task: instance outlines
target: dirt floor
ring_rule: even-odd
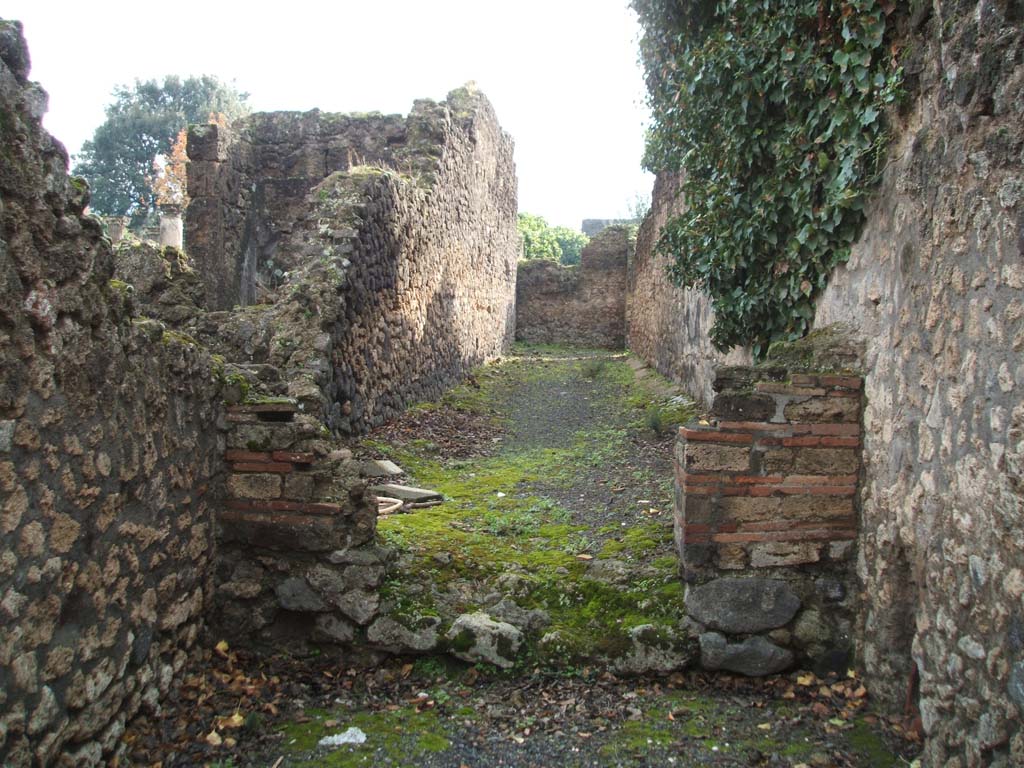
[[[398,553],[397,565],[383,587],[384,602],[395,616],[447,618],[513,596],[520,607],[542,616],[510,670],[438,656],[386,659],[371,668],[353,657],[259,657],[229,648],[213,637],[159,717],[141,716],[128,728],[125,764],[173,766],[504,766],[909,766],[918,748],[910,722],[871,713],[871,696],[853,673],[824,680],[802,671],[760,680],[687,671],[649,676],[628,676],[617,663],[632,626],[673,627],[682,619],[682,590],[672,545],[670,453],[674,426],[697,415],[666,383],[618,354],[532,347],[484,370],[436,403],[422,404],[354,446],[362,457],[390,457],[406,470],[408,482],[442,491],[445,504],[380,520],[379,538]],[[317,746],[322,737],[348,732],[366,739],[358,745]]]

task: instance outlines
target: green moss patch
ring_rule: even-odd
[[[306,710],[307,721],[286,724],[280,728],[284,736],[280,746],[291,759],[288,764],[297,768],[320,766],[343,768],[386,764],[399,765],[414,765],[429,754],[443,752],[449,748],[450,742],[436,713],[432,711],[417,712],[414,708],[408,707],[392,711],[372,712],[329,711],[316,709]],[[367,735],[366,743],[359,745],[345,745],[333,748],[321,748],[316,745],[324,737],[343,732],[351,727],[357,727]]]

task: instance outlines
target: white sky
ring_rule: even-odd
[[[46,127],[74,153],[102,121],[113,86],[168,75],[214,75],[249,93],[253,110],[376,111],[407,114],[415,98],[442,99],[448,91],[473,79],[494,104],[501,125],[515,138],[520,210],[543,215],[549,222],[578,229],[583,218],[625,217],[638,195],[649,196],[653,179],[640,168],[647,111],[643,104],[643,80],[636,61],[637,22],[626,0],[341,0],[328,3],[308,0],[266,4],[185,0],[168,3],[112,1],[0,0],[0,17],[23,21],[33,63],[31,76],[51,94]]]

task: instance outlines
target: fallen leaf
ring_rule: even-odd
[[[216,717],[216,727],[222,729],[236,729],[241,727],[245,721],[244,715],[237,711],[229,716]]]
[[[766,722],[767,723],[762,723],[757,725],[756,727],[761,730],[765,730],[766,731],[771,730],[771,724]]]
[[[222,745],[223,741],[222,737],[218,734],[216,730],[212,730],[209,734],[206,735],[204,740],[210,745],[214,747],[218,747]]]
[[[221,639],[215,646],[214,650],[223,658],[227,658],[228,653],[229,649],[229,645],[227,641]]]
[[[594,556],[587,554],[578,554],[575,558],[582,560],[592,560]]]
[[[815,675],[811,674],[804,675],[799,675],[797,678],[797,684],[801,686],[810,686],[816,684],[816,679]]]

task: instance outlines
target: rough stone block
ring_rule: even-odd
[[[771,542],[755,544],[750,547],[750,565],[755,568],[791,566],[819,562],[820,556],[821,544],[814,542]]]
[[[746,471],[750,469],[750,449],[745,447],[737,447],[700,443],[692,443],[688,442],[685,451],[686,470],[693,472]]]
[[[860,468],[860,459],[859,452],[852,448],[814,448],[797,451],[792,464],[793,471],[799,474],[816,475],[845,475],[856,474]]]
[[[285,477],[282,495],[285,499],[300,500],[309,500],[313,497],[315,485],[315,480],[313,476],[307,473],[293,473]]]
[[[795,660],[791,651],[779,647],[762,636],[756,636],[748,638],[739,643],[729,643],[724,635],[715,632],[701,634],[699,639],[701,654],[701,666],[709,671],[725,670],[749,676],[763,676],[778,673],[790,667]]]
[[[784,407],[784,414],[786,419],[793,422],[859,422],[860,414],[860,403],[858,399],[833,397],[815,397],[802,402],[791,402]]]
[[[789,623],[801,605],[800,599],[786,582],[774,579],[752,578],[729,578],[717,579],[687,590],[685,601],[688,613],[692,618],[713,629],[736,634],[753,633],[777,628]]]
[[[280,497],[282,486],[282,479],[280,475],[267,473],[252,473],[248,474],[230,474],[227,479],[227,492],[233,496],[243,499],[274,499]]]

